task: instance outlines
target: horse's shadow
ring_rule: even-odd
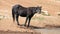
[[[41,27],[30,25],[28,28],[27,25],[25,27],[23,24],[19,26],[21,27],[19,28],[24,28],[35,29],[44,29],[46,27]]]
[[[35,29],[44,29],[44,27],[32,26],[31,24],[30,28]]]

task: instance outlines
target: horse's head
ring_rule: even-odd
[[[39,7],[38,5],[36,8],[36,13],[39,13],[40,15],[42,8],[42,6]]]

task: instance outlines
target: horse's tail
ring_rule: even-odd
[[[15,20],[15,13],[13,9],[12,10],[12,16],[14,22]]]

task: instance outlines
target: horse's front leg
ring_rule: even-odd
[[[18,25],[20,25],[18,21],[18,19],[19,15],[16,15],[17,26]]]
[[[32,17],[29,17],[28,26],[26,27],[29,27],[30,23]]]
[[[28,16],[27,15],[26,20],[24,25],[25,27],[28,19]]]

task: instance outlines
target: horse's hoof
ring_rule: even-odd
[[[19,26],[20,26],[20,24],[16,24]]]
[[[28,25],[27,28],[29,27]]]
[[[25,24],[24,26],[26,26]]]

